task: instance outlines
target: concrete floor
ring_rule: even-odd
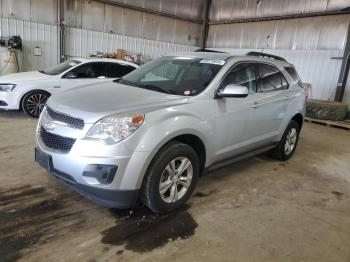
[[[188,206],[176,214],[158,217],[143,209],[135,211],[121,211],[109,210],[94,204],[66,188],[47,175],[45,171],[33,162],[33,138],[36,121],[17,113],[0,113],[0,260],[45,261],[164,261],[350,261],[350,131],[306,123],[301,136],[299,146],[293,158],[287,162],[279,162],[262,155],[207,174],[200,180],[196,193],[191,199]]]

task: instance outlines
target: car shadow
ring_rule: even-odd
[[[22,111],[0,111],[0,118],[7,119],[32,119],[32,118],[28,116]]]

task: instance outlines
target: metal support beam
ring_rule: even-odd
[[[238,23],[260,22],[263,21],[283,20],[288,19],[302,18],[313,17],[326,16],[333,15],[350,14],[350,10],[345,9],[345,10],[334,11],[318,12],[309,13],[297,14],[286,15],[278,16],[263,17],[249,18],[235,19],[231,20],[213,21],[209,22],[209,25],[233,24]]]
[[[133,10],[150,14],[152,14],[166,17],[180,20],[194,23],[201,24],[203,23],[202,19],[198,19],[189,17],[180,16],[162,12],[137,6],[135,6],[111,0],[96,0],[96,1],[117,6],[124,8]]]
[[[203,19],[204,19],[202,25],[201,45],[200,46],[203,51],[206,47],[207,41],[209,29],[209,15],[211,8],[212,0],[206,0],[205,3]]]
[[[58,37],[59,45],[59,58],[60,62],[66,61],[65,60],[65,34],[64,36],[65,30],[64,11],[64,0],[57,0],[58,19],[58,24],[59,30],[58,28],[59,39]]]
[[[335,97],[335,101],[342,102],[344,96],[346,85],[348,79],[350,67],[350,22],[349,25],[347,33],[347,37],[344,51],[344,55],[343,55],[341,68],[337,87]]]

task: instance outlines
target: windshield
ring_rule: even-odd
[[[49,75],[58,75],[75,66],[81,63],[80,61],[76,60],[70,60],[59,64],[48,70],[42,71],[39,72]]]
[[[154,60],[118,80],[119,83],[130,85],[155,91],[178,95],[190,96],[194,96],[202,92],[209,84],[225,63],[225,61],[221,60],[185,57],[163,57]]]

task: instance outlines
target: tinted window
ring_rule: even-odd
[[[81,63],[80,61],[76,60],[70,60],[59,64],[48,70],[42,71],[39,72],[49,75],[56,75],[60,74],[73,67]]]
[[[75,75],[75,78],[90,78],[107,77],[106,70],[106,64],[104,63],[93,62],[95,63],[90,63],[84,64],[75,68],[68,73],[69,74],[71,73]]]
[[[294,67],[287,67],[285,68],[286,70],[298,84],[301,87],[303,87],[303,84],[299,76]]]
[[[129,65],[125,65],[114,63],[109,63],[110,69],[109,76],[107,77],[114,78],[118,78],[123,76],[129,73],[134,70],[136,68]]]
[[[236,66],[232,69],[231,70],[225,78],[221,85],[221,88],[225,88],[226,86],[230,84],[244,86],[248,88],[250,94],[256,92],[256,85],[257,81],[256,80],[255,65],[246,63],[243,64],[240,64]]]
[[[286,80],[282,74],[278,69],[273,66],[269,65],[261,64],[259,66],[259,74],[261,82],[259,90],[260,92],[264,92],[278,90],[286,89],[288,88],[288,84]]]

